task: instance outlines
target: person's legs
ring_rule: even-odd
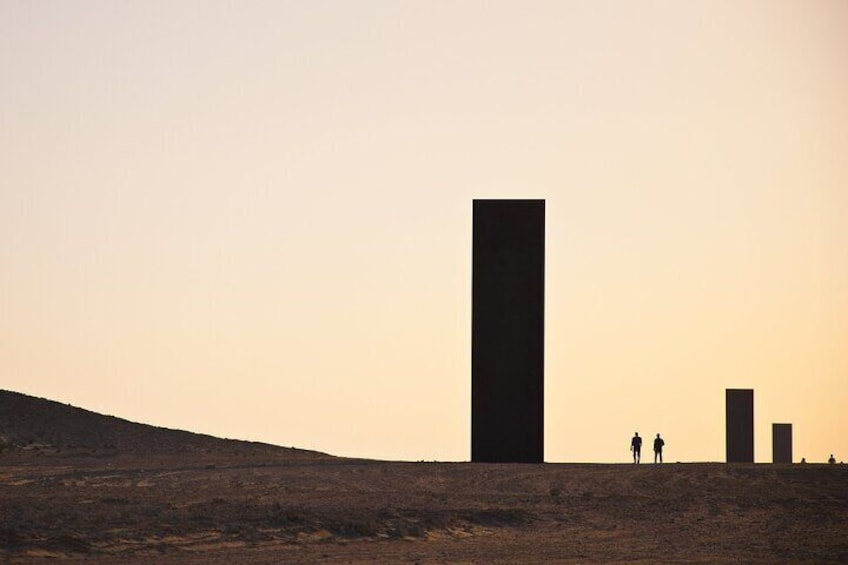
[[[659,462],[661,463],[663,462],[662,455],[662,451],[660,451],[658,452],[659,458]]]

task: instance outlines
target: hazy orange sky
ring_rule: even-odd
[[[466,460],[470,457],[471,205],[473,198],[543,198],[547,200],[546,460],[627,462],[630,435],[663,433],[669,461],[724,460],[724,388],[755,388],[756,460],[771,461],[771,422],[793,422],[796,460],[848,459],[848,3],[843,1],[657,2],[136,1],[0,1],[0,386],[162,426],[372,458]]]

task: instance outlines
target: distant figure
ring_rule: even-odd
[[[635,434],[631,441],[631,450],[633,453],[633,459],[634,463],[640,463],[641,456],[641,452],[642,438],[640,438],[638,432],[635,432]]]
[[[803,456],[800,463],[802,464],[806,464],[807,463],[805,458]]]
[[[836,461],[834,456],[835,455],[831,454],[828,460],[828,463],[831,464],[835,464]]]
[[[656,437],[653,443],[654,455],[654,463],[656,464],[659,458],[659,464],[663,462],[662,456],[662,452],[665,441],[661,438],[659,433],[657,433]]]

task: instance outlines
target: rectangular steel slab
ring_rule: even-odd
[[[726,389],[726,452],[727,462],[754,462],[754,389]]]
[[[792,463],[793,457],[793,435],[791,423],[772,423],[772,439],[773,463]]]
[[[544,291],[545,267],[545,200],[473,200],[472,356],[472,462],[514,462],[539,463],[544,461]]]

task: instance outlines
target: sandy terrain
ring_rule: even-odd
[[[394,463],[344,461],[259,461],[134,458],[57,458],[5,457],[0,466],[0,499],[3,513],[0,541],[8,563],[29,563],[37,557],[56,557],[106,563],[281,563],[398,561],[427,563],[474,562],[528,563],[541,561],[590,562],[848,562],[848,469],[844,466],[730,466],[721,464],[609,465],[506,465]]]
[[[163,444],[163,452],[97,451],[89,446],[61,447],[36,443],[11,447],[8,438],[20,433],[0,418],[8,447],[0,456],[0,563],[175,563],[524,563],[547,562],[572,563],[735,563],[739,562],[848,563],[848,466],[687,464],[601,465],[577,464],[513,465],[454,463],[398,463],[350,460],[250,443],[208,439],[205,450],[179,450],[177,443]]]

